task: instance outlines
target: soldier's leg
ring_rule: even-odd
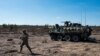
[[[20,54],[22,51],[24,45],[25,45],[24,41],[20,46]]]
[[[29,50],[31,53],[32,55],[32,51],[28,43],[27,41],[26,46]]]

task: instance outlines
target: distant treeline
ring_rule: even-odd
[[[48,27],[50,25],[22,25],[10,24],[2,24],[1,26],[0,24],[0,28],[23,28],[36,27],[36,28],[39,27]]]
[[[22,25],[10,24],[4,24],[0,25],[0,33],[7,33],[11,32],[15,33],[19,33],[23,30],[25,29],[29,32],[33,33],[34,34],[38,34],[36,33],[40,34],[43,33],[41,34],[45,34],[49,32],[49,28],[48,30],[49,25]]]
[[[11,32],[18,33],[24,29],[26,29],[28,31],[34,33],[32,34],[43,33],[41,34],[45,33],[48,33],[49,31],[49,26],[54,26],[52,25],[47,25],[49,24],[43,25],[23,25],[9,24],[4,24],[0,25],[0,33],[5,32]],[[100,26],[91,26],[93,30],[93,32],[98,32],[99,31],[100,33]]]

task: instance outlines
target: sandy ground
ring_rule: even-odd
[[[92,43],[84,42],[86,43],[82,42],[71,42],[57,41],[52,41],[49,36],[49,35],[38,36],[30,35],[29,40],[29,44],[34,54],[32,55],[31,55],[29,51],[26,47],[25,45],[22,52],[23,53],[19,53],[20,45],[20,39],[18,38],[19,36],[19,34],[0,34],[0,56],[96,56],[100,56],[100,43]],[[93,35],[90,37],[94,37],[98,40],[100,40],[100,35]],[[9,39],[14,39],[11,41],[6,41]]]

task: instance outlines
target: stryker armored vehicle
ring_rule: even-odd
[[[87,26],[83,26],[79,23],[72,23],[69,21],[65,21],[63,26],[59,26],[59,24],[57,24],[54,26],[50,28],[49,34],[52,40],[56,41],[60,41],[58,40],[63,41],[72,41],[76,42],[81,41],[90,41],[90,40],[94,41],[94,39],[93,38],[89,38],[89,36],[90,36],[92,31],[91,27]]]

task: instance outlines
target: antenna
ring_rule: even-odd
[[[81,25],[82,23],[82,8],[81,10]]]
[[[86,12],[86,8],[85,10],[85,27],[87,23]]]

